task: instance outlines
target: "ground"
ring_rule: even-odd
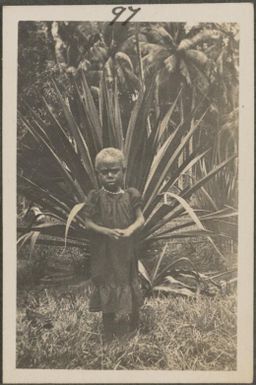
[[[141,309],[139,330],[136,336],[130,340],[116,340],[107,347],[103,347],[101,317],[88,311],[88,287],[85,282],[86,261],[83,252],[69,247],[63,255],[63,247],[55,248],[38,245],[35,249],[35,255],[29,258],[29,249],[24,248],[18,256],[17,325],[17,368],[101,369],[134,369],[205,370],[236,370],[236,314],[236,292],[234,287],[225,294],[218,291],[213,298],[199,293],[194,299],[173,296],[147,299]],[[178,257],[188,257],[199,272],[210,271],[215,272],[225,270],[222,261],[206,241],[187,241],[180,244],[169,244],[163,264]],[[147,255],[149,272],[155,266],[155,257],[160,255],[163,245],[161,243]],[[54,272],[56,286],[52,287],[45,280],[42,284],[41,277]],[[236,265],[236,257],[226,254],[226,269]],[[71,270],[76,278],[69,278]]]
[[[47,289],[23,291],[19,291],[18,296],[17,327],[17,368],[98,369],[140,369],[199,370],[236,370],[236,297],[235,293],[224,296],[218,295],[214,297],[199,296],[194,299],[186,299],[181,297],[153,298],[147,300],[141,310],[141,321],[140,328],[135,337],[130,340],[116,340],[106,347],[102,343],[101,319],[99,314],[89,313],[86,289],[82,284],[79,289],[73,290]],[[27,305],[36,312],[31,314],[25,312]],[[46,316],[41,319],[38,313]]]

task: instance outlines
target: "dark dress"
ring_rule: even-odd
[[[117,240],[111,238],[91,231],[90,237],[91,251],[91,272],[94,288],[90,300],[89,310],[94,312],[99,311],[106,313],[114,313],[127,314],[132,313],[134,307],[139,307],[142,303],[142,297],[138,280],[138,265],[135,253],[135,240],[134,236]],[[141,198],[139,193],[135,188],[130,188],[120,193],[114,194],[103,189],[91,191],[88,196],[88,203],[86,206],[86,216],[91,219],[94,223],[110,228],[117,228],[122,229],[126,228],[135,221],[135,209],[141,206]]]

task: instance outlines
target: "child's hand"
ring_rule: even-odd
[[[118,230],[120,233],[122,238],[129,238],[133,233],[133,232],[131,228],[128,228],[124,229]]]
[[[104,234],[111,238],[111,239],[115,239],[117,240],[121,238],[122,236],[121,230],[117,229],[113,229],[107,228],[104,230]]]

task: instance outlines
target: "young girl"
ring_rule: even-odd
[[[89,193],[86,208],[86,223],[91,236],[91,271],[94,288],[90,301],[89,310],[93,312],[102,312],[103,318],[104,337],[106,341],[111,340],[116,333],[120,332],[120,328],[125,324],[125,319],[129,319],[129,332],[136,331],[139,321],[139,308],[142,304],[142,296],[139,288],[137,261],[135,254],[135,234],[144,225],[144,219],[141,209],[141,198],[139,193],[134,187],[123,190],[124,162],[124,156],[120,150],[113,148],[105,148],[97,154],[95,161],[95,167],[101,187],[99,190],[93,190]]]

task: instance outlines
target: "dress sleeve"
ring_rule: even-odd
[[[140,192],[137,189],[133,188],[129,188],[129,192],[130,196],[131,206],[135,209],[142,206],[142,200]]]
[[[98,212],[99,207],[98,202],[98,195],[96,190],[91,190],[88,195],[86,203],[84,209],[84,213],[85,217],[89,219],[93,219],[94,217]]]

